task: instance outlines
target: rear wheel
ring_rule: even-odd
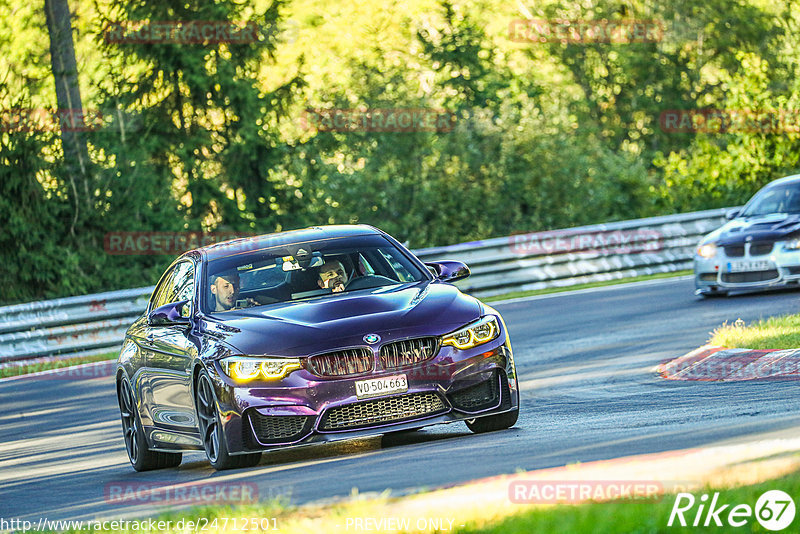
[[[468,428],[474,433],[481,433],[506,429],[511,427],[517,422],[519,411],[519,407],[511,411],[486,417],[471,419],[465,421]]]
[[[218,413],[213,385],[207,372],[203,369],[198,378],[195,399],[199,421],[199,425],[207,458],[214,469],[221,470],[256,466],[261,458],[261,453],[238,455],[231,455],[228,450],[226,441]]]
[[[168,453],[149,450],[143,430],[140,422],[132,388],[127,378],[122,378],[118,385],[118,399],[126,448],[131,464],[136,471],[145,471],[164,468],[176,467],[182,462],[182,453]]]

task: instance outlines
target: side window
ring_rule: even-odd
[[[175,271],[174,267],[168,271],[154,291],[151,298],[151,302],[150,311],[160,306],[169,302],[168,295],[170,293],[170,289],[173,285],[173,280]]]
[[[183,300],[191,300],[194,292],[194,265],[189,261],[185,261],[177,265],[175,271],[175,276],[173,281],[174,297],[170,302],[175,302]]]
[[[378,249],[381,254],[390,265],[394,271],[395,276],[389,276],[402,282],[413,281],[414,277],[409,271],[403,263],[401,263],[401,259],[396,256],[391,250],[382,248]],[[402,261],[408,261],[403,258]]]
[[[185,261],[176,266],[173,282],[174,296],[172,302],[187,300],[192,301],[194,293],[194,267],[193,263],[189,261]],[[191,305],[181,308],[181,315],[185,317],[190,316],[191,310]]]
[[[361,252],[358,255],[358,260],[359,266],[358,270],[360,274],[367,275],[375,275],[375,269],[364,256]]]
[[[191,261],[183,261],[176,265],[163,280],[161,284],[154,293],[154,299],[151,309],[167,304],[184,300],[192,300],[194,289],[194,267]],[[185,307],[182,311],[182,315],[188,315],[190,311],[190,307]]]

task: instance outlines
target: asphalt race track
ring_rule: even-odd
[[[497,304],[510,328],[522,393],[522,412],[518,424],[511,430],[473,436],[462,423],[428,428],[422,431],[308,447],[265,455],[257,468],[217,473],[206,463],[203,453],[185,454],[181,468],[138,474],[131,469],[124,449],[112,376],[68,380],[37,377],[0,382],[0,518],[57,519],[131,518],[160,512],[159,503],[116,504],[107,498],[110,485],[141,482],[158,484],[197,481],[257,483],[260,499],[284,495],[296,504],[346,496],[356,487],[360,493],[390,490],[396,494],[494,475],[629,455],[695,447],[714,443],[756,439],[761,435],[796,435],[800,430],[800,390],[795,381],[761,381],[721,383],[663,381],[652,370],[659,362],[684,354],[707,341],[711,330],[723,322],[798,312],[800,291],[785,291],[708,300],[694,298],[692,281],[682,278]]]

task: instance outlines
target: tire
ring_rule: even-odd
[[[258,464],[261,458],[261,453],[237,455],[231,455],[227,448],[227,444],[219,417],[213,385],[210,377],[204,369],[199,375],[195,392],[195,402],[201,435],[207,459],[213,468],[218,471],[246,467],[252,467]]]
[[[517,421],[519,413],[519,407],[512,411],[490,416],[466,420],[466,424],[470,431],[474,433],[482,433],[506,429],[512,427]]]
[[[249,454],[240,455],[234,456],[239,462],[239,467],[244,468],[249,468],[258,465],[262,456],[262,452]]]
[[[421,439],[425,439],[421,435],[422,428],[411,428],[413,429],[386,431],[381,437],[381,447],[388,447],[418,443]]]
[[[119,381],[117,390],[124,438],[129,460],[135,471],[139,472],[167,468],[177,467],[182,462],[182,453],[169,453],[150,450],[140,421],[132,388],[128,379],[124,377]]]

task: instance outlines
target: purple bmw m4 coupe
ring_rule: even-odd
[[[127,331],[118,362],[116,384],[126,448],[135,471],[178,466],[184,450],[203,450],[216,470],[257,465],[263,451],[462,421],[474,432],[500,430],[516,424],[520,399],[508,332],[498,312],[449,284],[470,274],[465,264],[448,260],[425,264],[388,234],[369,226],[328,226],[234,240],[186,252],[173,262],[158,282],[144,314]]]

